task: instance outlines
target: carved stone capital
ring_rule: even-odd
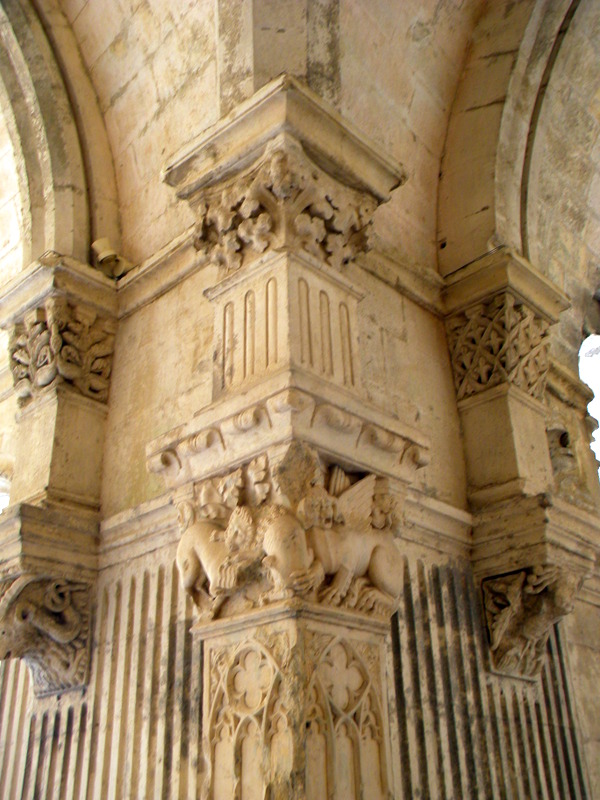
[[[482,586],[485,613],[494,669],[526,677],[535,677],[541,670],[544,661],[547,641],[553,626],[573,610],[575,595],[582,581],[568,571],[552,565],[536,565],[529,568],[483,581]]]
[[[378,150],[298,81],[283,75],[265,87],[174,160],[165,173],[165,180],[177,189],[178,196],[188,200],[199,216],[194,245],[209,261],[229,271],[245,266],[267,251],[292,250],[339,268],[367,249],[367,232],[377,205],[389,198],[390,191],[405,180],[404,170],[383,157]]]
[[[66,501],[97,510],[99,505],[103,443],[117,317],[116,288],[114,283],[92,267],[49,250],[4,287],[0,295],[0,326],[9,331],[9,364],[15,389],[21,408],[17,416],[18,429],[14,476],[11,488],[11,503],[48,504]]]
[[[84,686],[87,680],[90,639],[91,595],[97,567],[97,519],[90,511],[22,505],[10,505],[0,516],[0,659],[22,658],[31,669],[35,695],[52,694]]]
[[[277,459],[263,455],[230,472],[195,485],[193,494],[181,492],[178,498],[178,512],[182,534],[177,553],[177,563],[185,591],[191,596],[203,620],[234,616],[243,611],[294,598],[388,618],[395,610],[401,590],[402,572],[399,552],[394,541],[395,500],[385,479],[347,474],[340,466],[324,467],[315,451],[296,443]]]
[[[60,578],[25,573],[0,582],[0,659],[17,658],[23,659],[30,667],[36,696],[54,694],[84,686],[87,680],[90,640],[90,588],[88,584]]]
[[[549,366],[549,328],[558,320],[558,314],[568,306],[565,296],[527,262],[507,249],[502,249],[465,268],[449,279],[446,294],[447,315],[446,324],[457,397],[460,401],[496,386],[504,384],[516,387],[532,397],[543,399]]]
[[[549,322],[509,292],[501,292],[488,301],[480,302],[450,317],[447,321],[447,331],[457,397],[459,401],[484,390],[502,384],[511,384],[537,399],[543,399],[548,370]]]
[[[287,134],[282,134],[269,143],[259,161],[249,169],[221,184],[204,190],[195,205],[199,219],[194,240],[195,246],[209,261],[229,272],[246,265],[266,251],[284,249],[307,253],[337,269],[367,249],[367,234],[377,203],[376,199],[367,192],[360,192],[340,183],[310,161],[299,143]]]
[[[448,277],[446,287],[446,326],[464,442],[467,469],[469,498],[474,507],[480,507],[511,497],[544,493],[551,490],[553,479],[546,432],[546,382],[549,371],[550,328],[568,305],[567,297],[529,263],[508,248],[500,248]]]
[[[0,297],[0,326],[10,331],[9,363],[19,401],[24,404],[44,390],[62,384],[73,388],[82,395],[103,403],[107,401],[116,326],[116,291],[113,283],[91,267],[49,250],[4,288]]]
[[[72,387],[83,395],[103,403],[107,402],[114,345],[115,321],[99,316],[95,310],[80,304],[73,304],[63,297],[49,297],[42,305],[28,312],[23,321],[14,325],[10,331],[9,350],[10,367],[19,402],[23,405],[41,391],[63,383]]]

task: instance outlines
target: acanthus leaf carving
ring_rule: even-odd
[[[242,435],[258,428],[265,423],[269,426],[270,422],[268,413],[264,405],[254,405],[229,418],[222,423],[222,429],[224,433],[230,436]]]
[[[364,477],[347,475],[339,466],[324,468],[315,453],[305,446],[301,453],[295,451],[285,463],[270,465],[265,455],[222,477],[208,480],[197,487],[194,501],[185,500],[178,508],[182,534],[177,553],[177,562],[184,588],[189,593],[204,619],[234,613],[236,609],[253,607],[284,598],[298,596],[333,606],[342,606],[386,618],[396,609],[401,589],[401,558],[394,542],[393,529],[396,523],[393,500],[386,481],[371,474]]]
[[[399,453],[405,446],[405,440],[401,437],[376,425],[370,423],[365,424],[361,433],[360,439],[364,439],[373,446],[384,451],[394,453]]]
[[[31,669],[35,695],[40,696],[57,693],[85,685],[88,671],[90,626],[90,594],[88,585],[67,580],[28,574],[24,574],[4,581],[0,586],[0,659],[22,658]]]
[[[268,249],[291,247],[302,250],[338,269],[368,248],[368,232],[377,203],[374,197],[341,184],[310,161],[299,143],[286,134],[282,134],[269,144],[259,162],[243,174],[229,180],[226,185],[206,190],[196,206],[199,219],[193,244],[212,262],[228,271],[236,270]]]
[[[177,474],[181,469],[181,461],[175,449],[167,449],[151,457],[148,461],[148,470],[154,473]]]
[[[430,460],[429,452],[424,448],[412,442],[407,442],[400,457],[400,463],[409,462],[413,464],[418,469],[422,468],[428,465]]]
[[[554,565],[536,565],[528,569],[484,580],[482,586],[485,612],[489,635],[493,663],[498,670],[534,678],[541,670],[544,661],[547,641],[553,626],[573,610],[576,591],[580,582],[574,575]]]
[[[549,365],[548,356],[550,322],[508,291],[494,296],[491,300],[479,303],[451,317],[447,322],[447,328],[457,396],[460,400],[488,388],[505,383],[513,385],[538,399],[543,398]]]
[[[41,390],[62,381],[74,387],[83,395],[103,403],[107,402],[113,356],[115,327],[113,321],[101,317],[93,310],[80,305],[73,305],[62,298],[50,297],[43,306],[28,313],[23,322],[15,325],[11,331],[9,343],[9,359],[15,390],[22,405]]]
[[[314,401],[311,396],[296,389],[288,389],[270,398],[267,402],[268,406],[271,411],[276,414],[282,414],[288,412],[295,414],[301,413],[314,405]]]

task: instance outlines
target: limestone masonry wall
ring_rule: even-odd
[[[591,450],[590,392],[577,376],[577,353],[583,337],[600,330],[600,9],[597,0],[4,0],[0,5],[0,493],[11,500],[0,516],[0,798],[240,800],[589,799],[600,796],[600,484]]]

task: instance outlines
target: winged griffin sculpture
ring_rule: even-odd
[[[182,534],[177,553],[177,563],[184,588],[190,595],[205,619],[227,613],[225,607],[232,608],[254,606],[296,596],[332,605],[340,605],[384,615],[392,613],[397,605],[402,586],[402,563],[393,535],[394,505],[386,481],[371,474],[357,479],[336,466],[326,469],[320,466],[316,455],[306,448],[293,472],[285,466],[271,471],[265,455],[221,479],[207,481],[198,488],[196,502],[184,501],[178,506]]]

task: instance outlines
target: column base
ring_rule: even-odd
[[[229,800],[234,797],[280,800],[320,800],[333,796],[350,800],[364,796],[374,800],[399,796],[391,765],[400,761],[392,755],[394,737],[390,735],[389,708],[394,699],[390,660],[389,623],[374,620],[369,616],[292,599],[231,619],[195,624],[194,632],[204,643],[203,748],[206,771],[202,796],[214,800]]]

